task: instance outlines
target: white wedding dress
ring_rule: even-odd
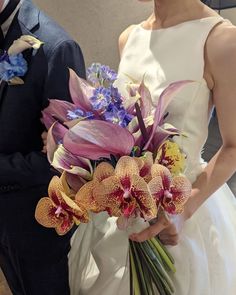
[[[119,76],[117,85],[124,96],[126,91],[125,84],[128,76],[137,81],[141,81],[145,73],[145,82],[151,92],[154,104],[156,103],[161,92],[172,82],[180,80],[195,80],[183,88],[172,101],[168,108],[169,115],[166,120],[187,134],[187,137],[176,137],[176,140],[187,154],[188,165],[186,171],[186,176],[193,182],[202,170],[204,165],[201,159],[201,152],[208,134],[208,123],[212,107],[210,92],[203,77],[204,69],[204,46],[212,27],[224,20],[219,16],[196,20],[188,21],[172,27],[151,31],[144,29],[141,25],[137,25],[131,33],[124,49],[119,69]],[[185,224],[179,245],[169,248],[175,260],[177,272],[173,277],[177,295],[236,295],[236,200],[226,183],[212,195]],[[107,214],[103,213],[93,217],[92,222],[88,224],[79,226],[73,238],[70,256],[70,278],[72,295],[129,295],[129,266],[127,233],[120,231],[116,228],[116,218],[108,218]]]

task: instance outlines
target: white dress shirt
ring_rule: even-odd
[[[14,11],[13,12],[10,16],[1,26],[2,31],[4,36],[5,37],[12,22],[23,1],[24,0],[21,0]],[[3,11],[9,2],[11,0],[5,0],[2,7],[1,12]]]

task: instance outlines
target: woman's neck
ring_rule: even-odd
[[[147,21],[147,26],[152,29],[159,28],[163,28],[175,25],[179,23],[193,19],[201,18],[211,16],[217,15],[213,10],[202,4],[201,0],[154,0],[154,12]]]

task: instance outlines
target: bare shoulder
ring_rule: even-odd
[[[120,57],[122,53],[126,43],[127,43],[128,38],[131,32],[137,25],[131,25],[123,31],[119,37],[119,42],[118,40],[119,47]]]
[[[234,25],[225,22],[218,25],[213,29],[208,39],[206,47],[209,62],[215,66],[219,65],[220,66],[230,64],[233,60],[234,66],[236,62],[236,28]]]

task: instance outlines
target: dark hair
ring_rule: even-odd
[[[236,0],[201,0],[201,2],[205,4],[214,9],[218,9],[218,10],[230,8],[236,7]]]

